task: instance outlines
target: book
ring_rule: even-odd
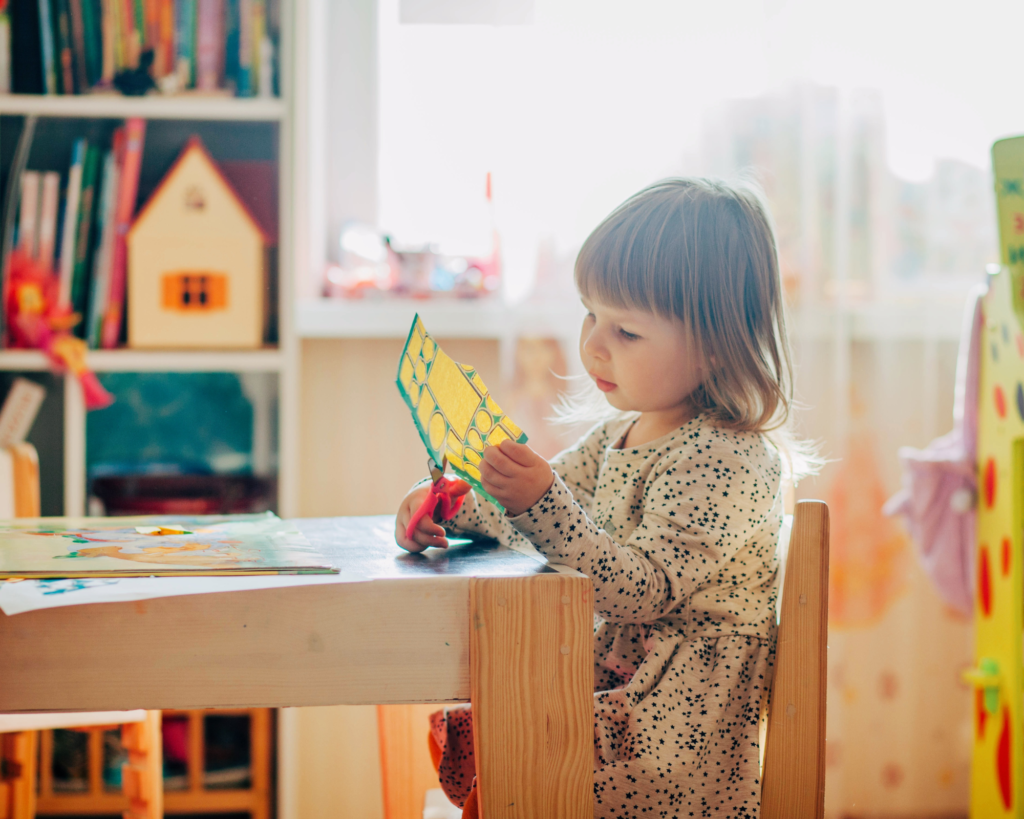
[[[224,15],[225,32],[224,37],[224,83],[226,87],[237,93],[239,58],[239,0],[225,0]]]
[[[97,0],[72,0],[72,2],[80,2],[83,31],[85,78],[84,89],[90,89],[100,81],[102,74],[102,35],[100,8]]]
[[[70,14],[71,40],[75,83],[78,93],[83,93],[89,88],[89,84],[86,60],[86,54],[84,12],[83,6],[87,3],[87,0],[67,0]]]
[[[69,4],[69,0],[54,0],[52,11],[53,15],[52,20],[55,24],[55,41],[57,49],[58,84],[59,93],[69,95],[75,93]]]
[[[111,257],[113,248],[116,195],[118,184],[120,155],[123,151],[124,129],[118,129],[114,136],[114,146],[104,157],[96,227],[97,247],[93,257],[93,266],[85,332],[88,345],[94,349],[100,346],[103,317],[106,309]]]
[[[253,65],[253,0],[239,0],[238,60],[237,87],[237,96],[248,97],[253,95],[253,77],[252,73]]]
[[[39,9],[38,0],[7,0],[11,27],[11,93],[41,94],[45,92],[42,68],[42,46],[39,22]]]
[[[0,409],[0,448],[6,449],[25,440],[37,415],[46,394],[45,388],[33,381],[20,377],[14,380]]]
[[[8,166],[6,188],[3,198],[2,212],[0,212],[0,304],[7,305],[9,296],[10,265],[14,242],[15,225],[22,185],[21,180],[26,167],[37,121],[35,116],[30,115],[25,117],[13,156]],[[0,336],[6,341],[6,316],[4,310],[0,310]]]
[[[157,78],[161,79],[174,73],[176,60],[175,47],[175,0],[157,0],[159,5],[159,30],[156,50],[157,60],[155,65]]]
[[[58,84],[55,57],[54,30],[51,11],[50,0],[37,0],[40,39],[41,45],[44,94],[58,94]]]
[[[41,176],[38,172],[26,170],[21,175],[21,197],[19,217],[17,249],[32,258],[36,258],[38,251],[38,230],[39,210],[41,194]]]
[[[78,234],[78,223],[83,170],[87,148],[86,139],[79,139],[74,142],[66,192],[64,218],[60,243],[58,305],[62,307],[70,307],[72,300],[71,296],[76,253],[75,245]]]
[[[56,246],[57,221],[60,203],[60,175],[56,172],[44,172],[42,176],[41,194],[38,225],[38,249],[36,258],[45,269],[53,271]]]
[[[82,175],[82,187],[78,223],[78,233],[75,243],[75,257],[72,281],[71,301],[72,309],[83,318],[75,328],[77,334],[84,337],[85,333],[86,298],[89,263],[93,242],[96,202],[98,195],[98,180],[102,153],[94,146],[88,145]]]
[[[100,0],[100,23],[102,34],[101,67],[101,76],[100,83],[105,86],[111,85],[117,69],[119,48],[119,32],[116,9],[117,0]]]
[[[11,24],[8,8],[9,4],[8,0],[0,0],[0,94],[7,94],[11,92]]]
[[[139,23],[135,15],[135,0],[121,0],[118,10],[120,14],[119,18],[122,56],[121,68],[132,69],[137,68],[141,45],[141,38],[139,32]]]
[[[221,52],[223,37],[222,31],[223,15],[223,3],[219,0],[197,0],[196,43],[196,72],[195,85],[198,90],[213,91],[219,87],[222,62]]]
[[[192,87],[194,80],[194,46],[196,11],[196,0],[177,0],[176,5],[177,14],[176,25],[177,59],[176,70],[178,74],[181,89]]]
[[[118,188],[115,214],[114,241],[111,258],[109,287],[104,315],[101,342],[103,349],[113,349],[118,345],[124,314],[124,302],[126,286],[127,256],[126,236],[134,216],[146,123],[144,119],[132,118],[125,121],[125,149]]]

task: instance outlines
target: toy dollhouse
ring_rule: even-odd
[[[265,234],[197,137],[192,137],[139,214],[128,233],[128,344],[136,348],[259,348],[263,340]]]

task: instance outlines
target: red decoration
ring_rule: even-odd
[[[1006,405],[1005,396],[1002,387],[997,384],[994,389],[994,396],[995,406],[998,417],[1002,419],[1006,417]]]
[[[983,615],[987,617],[991,615],[992,599],[992,588],[990,568],[989,554],[987,546],[983,545],[980,550],[979,557],[979,571],[978,575],[979,591],[979,600],[982,609]]]
[[[1003,804],[1006,810],[1010,810],[1012,803],[1011,757],[1011,729],[1009,709],[1003,706],[1003,723],[997,747],[996,758],[997,777]]]
[[[984,494],[986,507],[991,508],[994,504],[996,488],[996,465],[993,458],[989,458],[986,463],[984,474]]]
[[[984,704],[985,692],[983,688],[977,688],[975,691],[976,732],[978,741],[983,740],[986,721],[987,723],[988,714]]]
[[[82,386],[86,407],[90,409],[104,408],[113,402],[113,398],[102,386],[92,371],[87,368],[85,342],[71,334],[70,330],[81,318],[67,307],[59,305],[57,297],[59,283],[56,275],[23,253],[15,250],[10,257],[9,279],[6,284],[3,300],[8,322],[7,343],[9,347],[41,349],[57,371],[69,371],[76,376]]]

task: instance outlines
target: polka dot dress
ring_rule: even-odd
[[[702,415],[668,435],[633,449],[618,449],[632,421],[622,420],[597,426],[574,447],[551,461],[557,477],[548,493],[529,510],[511,518],[471,495],[453,522],[453,529],[487,534],[520,549],[528,542],[551,561],[571,566],[592,578],[595,600],[595,816],[622,819],[637,817],[756,817],[759,812],[759,729],[761,706],[769,680],[773,647],[777,560],[776,545],[782,519],[779,454],[761,434],[724,431]],[[453,801],[462,805],[474,786],[470,711],[466,705],[435,714],[431,733],[441,751],[440,780]]]

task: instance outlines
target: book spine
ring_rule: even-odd
[[[81,4],[85,77],[84,89],[90,89],[100,81],[102,73],[102,37],[96,0],[78,0]]]
[[[221,29],[223,12],[221,0],[197,0],[197,21],[196,88],[205,91],[213,91],[219,87],[221,67],[221,46],[223,35]]]
[[[0,94],[7,94],[11,92],[11,26],[7,0],[0,0]]]
[[[59,63],[59,79],[60,93],[67,95],[74,94],[75,90],[73,67],[73,55],[70,24],[70,14],[68,0],[55,0],[53,12],[56,23],[56,28]]]
[[[164,77],[174,73],[176,60],[175,47],[175,21],[174,0],[158,0],[159,6],[158,10],[159,18],[159,36],[157,48],[157,52],[160,56],[160,64],[159,77]]]
[[[84,93],[89,86],[86,57],[85,31],[83,5],[89,0],[68,0],[70,16],[72,52],[75,81],[78,93]]]
[[[260,91],[259,85],[260,73],[260,49],[265,23],[265,7],[262,0],[251,0],[252,17],[251,40],[251,60],[250,81],[253,95],[259,95]]]
[[[225,87],[237,92],[238,84],[239,49],[239,0],[225,0],[224,7],[225,11],[224,28],[224,81]]]
[[[119,4],[123,58],[124,62],[123,68],[136,69],[138,65],[141,43],[137,21],[135,17],[135,5],[134,0],[122,0]]]
[[[146,122],[142,119],[132,118],[125,122],[125,144],[124,159],[119,186],[115,216],[115,231],[110,270],[110,285],[107,307],[104,316],[101,342],[104,349],[112,349],[117,346],[122,325],[127,274],[127,253],[126,238],[135,209]]]
[[[119,35],[116,8],[116,0],[101,0],[102,58],[101,84],[106,87],[111,86],[118,67]]]
[[[97,249],[94,255],[86,331],[88,345],[93,348],[99,348],[101,339],[103,319],[106,308],[109,288],[110,264],[114,239],[114,211],[116,203],[116,190],[118,186],[120,143],[123,143],[123,130],[115,133],[114,148],[106,153],[104,159],[99,207],[97,218]]]
[[[196,0],[177,0],[177,29],[176,33],[177,43],[177,69],[179,76],[179,80],[181,88],[191,88],[194,83],[194,46],[195,34]]]
[[[79,211],[71,294],[71,305],[74,312],[81,316],[85,315],[85,300],[87,289],[88,266],[93,239],[93,228],[100,160],[100,152],[95,146],[89,146],[86,155],[82,177],[82,188]],[[76,327],[76,332],[84,337],[85,322],[81,321]]]
[[[237,96],[248,97],[253,95],[252,59],[253,53],[253,0],[239,0],[238,68]]]
[[[75,245],[78,233],[78,223],[83,171],[87,146],[85,139],[79,139],[74,143],[68,176],[63,227],[60,242],[58,307],[70,308],[76,249]]]
[[[38,0],[40,37],[43,65],[44,93],[49,95],[58,94],[57,77],[55,62],[53,31],[51,16],[50,0]]]
[[[44,270],[53,271],[56,238],[57,222],[60,199],[60,175],[55,172],[45,172],[42,177],[40,213],[38,227],[38,248],[37,259]]]
[[[41,176],[38,172],[26,170],[22,173],[21,182],[21,196],[19,216],[17,249],[34,259],[38,254],[38,228]]]

